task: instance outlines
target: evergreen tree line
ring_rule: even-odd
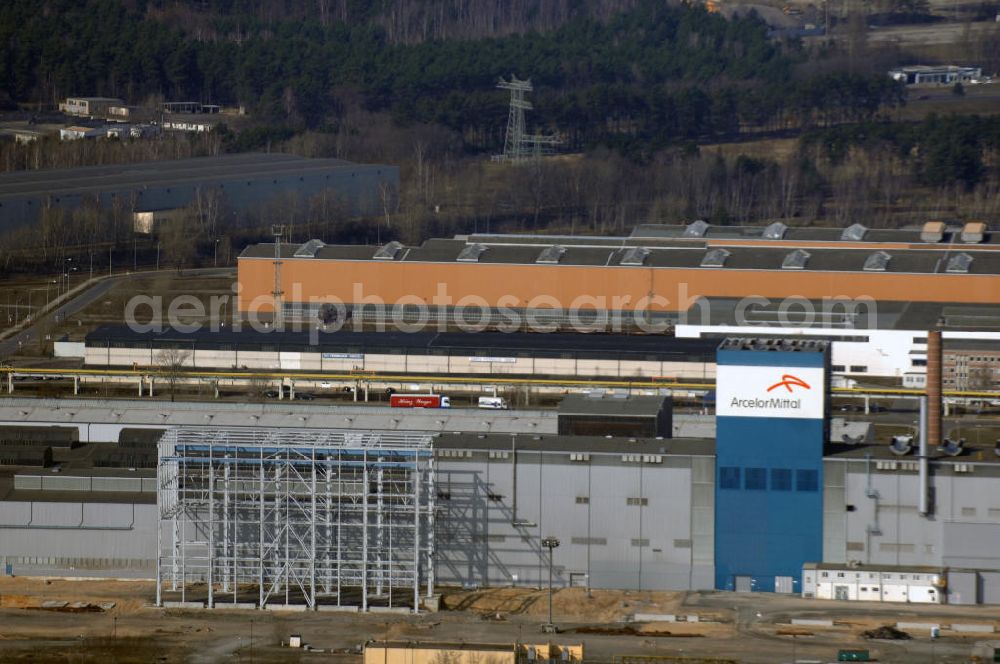
[[[927,187],[959,185],[970,191],[985,180],[988,164],[996,164],[1000,153],[1000,116],[961,115],[939,116],[932,114],[920,123],[864,123],[827,128],[807,133],[802,139],[803,148],[816,150],[820,156],[835,164],[843,162],[851,151],[862,151],[868,153],[889,152],[909,167],[915,181]]]
[[[376,2],[356,20],[294,18],[294,11],[267,22],[253,17],[266,10],[257,3],[222,2],[178,3],[201,7],[211,23],[213,38],[202,38],[170,21],[157,19],[158,3],[105,0],[48,0],[43,12],[33,0],[7,0],[0,9],[0,101],[53,103],[70,94],[119,96],[132,103],[152,97],[243,106],[263,122],[295,128],[335,129],[346,107],[359,104],[369,111],[389,112],[398,123],[440,124],[460,133],[471,151],[496,150],[502,142],[508,96],[494,87],[499,77],[513,74],[534,79],[536,112],[528,114],[531,129],[563,132],[571,149],[610,143],[633,151],[681,140],[732,137],[748,129],[786,129],[872,119],[880,107],[901,102],[902,89],[885,77],[838,74],[802,77],[796,70],[807,57],[793,44],[780,45],[767,37],[767,26],[753,15],[729,20],[696,7],[644,0],[602,21],[585,12],[571,16],[548,33],[529,32],[494,38],[435,40],[411,44],[395,44],[373,16],[393,2]]]

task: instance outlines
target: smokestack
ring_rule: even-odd
[[[920,398],[919,480],[918,513],[924,516],[930,514],[929,446],[937,447],[942,443],[941,427],[942,405],[942,344],[940,327],[938,326],[928,332],[927,343],[927,371],[926,375],[927,395]]]
[[[926,435],[928,445],[936,447],[942,443],[942,340],[940,328],[936,327],[928,332],[927,349],[927,370],[926,374],[928,419]]]

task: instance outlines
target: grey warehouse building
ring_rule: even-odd
[[[97,201],[103,207],[121,206],[129,213],[167,211],[187,207],[201,194],[217,191],[231,211],[237,213],[255,209],[282,196],[295,196],[305,200],[325,192],[331,192],[344,214],[365,215],[380,210],[386,191],[399,191],[399,168],[387,165],[363,165],[337,159],[310,159],[288,154],[259,154],[253,153],[152,162],[15,172],[0,175],[0,233],[33,223],[47,205],[69,210],[89,201]]]

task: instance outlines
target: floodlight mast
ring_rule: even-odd
[[[283,292],[281,286],[281,240],[285,228],[281,225],[272,225],[271,230],[274,240],[274,288],[272,292],[274,312],[273,317],[273,321],[275,330],[281,330],[283,326],[283,307],[282,298]]]

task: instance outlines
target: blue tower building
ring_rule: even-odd
[[[819,340],[755,339],[729,338],[717,350],[717,420],[715,550],[716,589],[800,593],[802,563],[822,559],[823,491],[823,447],[828,437],[828,392],[829,342]]]

